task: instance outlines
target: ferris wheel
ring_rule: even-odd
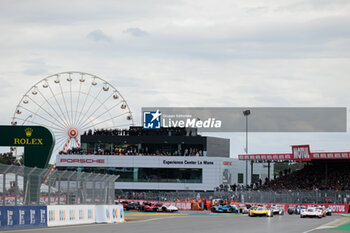
[[[20,125],[29,124],[40,125],[49,128],[55,134],[56,143],[53,152],[54,155],[62,150],[66,150],[73,147],[80,147],[80,135],[89,130],[98,129],[123,129],[134,125],[134,121],[129,107],[126,101],[117,89],[109,83],[101,78],[94,75],[83,72],[62,72],[47,77],[41,80],[31,87],[23,96],[17,105],[12,118],[11,125]]]

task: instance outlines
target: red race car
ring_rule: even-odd
[[[144,202],[141,208],[141,211],[148,212],[155,212],[159,209],[158,208],[156,205],[149,202],[145,202],[145,204]]]

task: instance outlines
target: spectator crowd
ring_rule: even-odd
[[[153,129],[145,129],[141,127],[135,127],[130,127],[130,129],[98,129],[85,131],[83,135],[89,135],[110,136],[151,136],[149,135],[158,136],[197,136],[197,129],[193,129],[176,127],[167,128]]]
[[[141,148],[138,152],[137,147],[133,146],[129,146],[127,147],[116,147],[112,150],[107,148],[103,149],[102,148],[94,149],[74,148],[68,149],[65,151],[60,151],[59,154],[65,154],[88,155],[113,155],[124,156],[122,155],[128,156],[132,155],[133,156],[139,155],[140,156],[198,156],[202,156],[204,155],[202,150],[197,148],[188,148],[184,149],[176,150],[173,152],[163,151],[159,150],[151,151],[147,146]]]
[[[266,178],[264,182],[260,179],[257,182],[247,186],[234,184],[235,185],[222,184],[214,189],[216,191],[246,191],[250,190],[271,191],[279,191],[283,190],[287,191],[292,190],[335,190],[339,191],[350,190],[350,163],[340,163],[330,164],[327,169],[327,178],[326,175],[325,163],[320,164],[306,164],[302,169],[292,172],[289,168],[279,172],[279,176],[274,176],[274,179],[270,181]]]

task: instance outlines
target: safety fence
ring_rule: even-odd
[[[95,204],[114,204],[114,184],[118,176],[105,174],[88,173],[82,172],[63,170],[65,171],[25,167],[0,164],[0,205],[6,206],[27,205],[62,205]]]
[[[172,201],[181,200],[179,201],[198,199],[205,199],[209,200],[216,199],[233,200],[243,202],[266,203],[328,203],[341,204],[348,203],[350,199],[350,191],[320,190],[310,191],[304,190],[284,191],[259,191],[255,190],[249,191],[241,191],[219,192],[215,191],[209,192],[182,191],[164,192],[161,191],[157,192],[152,191],[134,192],[127,192],[119,190],[116,190],[116,198],[149,200],[166,201]]]

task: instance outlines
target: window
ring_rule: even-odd
[[[244,174],[242,173],[238,173],[238,184],[242,184],[244,179]]]
[[[259,182],[260,177],[259,174],[253,174],[253,183],[255,183]]]
[[[112,168],[114,169],[109,169],[109,172],[113,170],[113,174],[120,175],[120,178],[115,181],[117,182],[144,182],[177,183],[202,183],[202,169],[195,169],[173,168]]]

